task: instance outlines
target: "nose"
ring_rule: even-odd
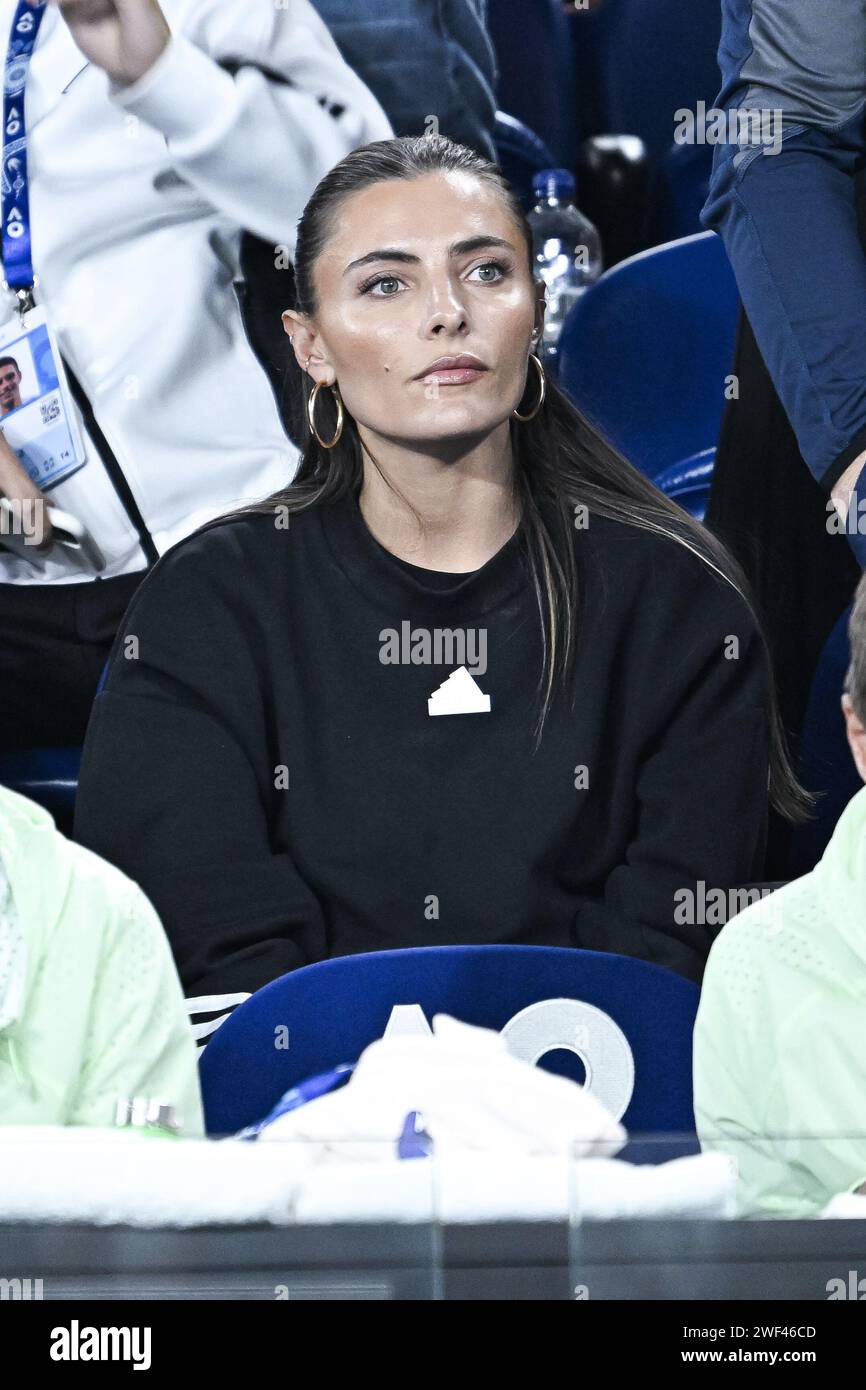
[[[468,325],[468,315],[459,293],[459,284],[456,286],[448,272],[440,277],[434,277],[430,290],[427,329],[427,335],[438,335],[443,329],[448,335],[457,332]]]

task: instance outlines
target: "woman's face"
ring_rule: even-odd
[[[525,393],[528,355],[535,348],[543,322],[543,288],[532,279],[522,235],[497,193],[472,174],[459,171],[377,183],[347,198],[341,207],[333,236],[313,268],[319,311],[314,322],[291,310],[282,315],[299,363],[318,382],[338,385],[342,399],[363,432],[413,443],[486,435],[507,419]],[[462,375],[428,371],[438,358],[465,355],[477,358],[485,369]]]

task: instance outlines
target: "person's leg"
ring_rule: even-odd
[[[77,745],[82,742],[98,681],[129,600],[143,577],[143,572],[114,579],[62,585],[0,585],[0,752],[43,746]]]
[[[803,461],[793,432],[772,383],[745,314],[741,310],[734,367],[740,395],[726,407],[705,523],[737,557],[754,589],[770,645],[783,720],[795,758],[812,680],[823,645],[837,619],[850,602],[861,573],[845,536],[828,531],[828,500]],[[765,874],[772,880],[787,878],[787,843],[791,831],[787,824],[772,813]]]

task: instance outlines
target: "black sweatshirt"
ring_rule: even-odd
[[[137,880],[161,913],[187,994],[251,991],[294,967],[335,955],[436,943],[518,943],[581,947],[638,956],[699,980],[715,928],[688,921],[677,891],[732,887],[760,878],[766,830],[768,770],[767,656],[750,612],[732,585],[677,542],[593,515],[574,535],[581,594],[573,696],[556,694],[537,752],[533,739],[542,653],[539,617],[520,531],[487,563],[470,575],[438,575],[398,560],[373,539],[352,497],[285,518],[280,512],[229,519],[198,532],[169,551],[141,585],[127,613],[87,734],[76,814],[76,837]],[[434,714],[427,702],[461,666],[459,695],[490,709]]]

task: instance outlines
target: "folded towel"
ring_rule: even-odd
[[[372,1043],[362,1054],[348,1084],[282,1116],[262,1131],[258,1143],[302,1139],[356,1146],[355,1150],[343,1149],[344,1156],[380,1161],[391,1154],[410,1112],[418,1111],[440,1157],[448,1151],[480,1151],[498,1156],[509,1154],[613,1155],[626,1143],[626,1131],[584,1087],[512,1056],[501,1033],[460,1022],[443,1014],[434,1016],[432,1035],[393,1035]]]
[[[501,1157],[464,1153],[452,1153],[431,1161],[404,1163],[391,1159],[372,1167],[357,1163],[308,1170],[296,1198],[295,1219],[303,1223],[415,1221],[435,1221],[447,1224],[504,1221],[572,1221],[663,1218],[730,1219],[735,1211],[735,1173],[725,1155],[699,1154],[657,1165],[634,1165],[614,1159],[593,1158],[570,1161],[562,1156],[505,1155]]]
[[[383,1152],[377,1162],[345,1155],[341,1145],[166,1139],[123,1132],[33,1127],[0,1129],[0,1223],[35,1222],[174,1228],[221,1225],[357,1222],[421,1222],[567,1221],[684,1216],[722,1219],[732,1214],[734,1179],[728,1159],[718,1154],[697,1155],[660,1165],[636,1166],[617,1160],[595,1158],[572,1160],[566,1155],[494,1154],[451,1150],[434,1158],[405,1162]]]
[[[293,1205],[305,1169],[321,1159],[322,1147],[302,1144],[264,1147],[239,1141],[187,1140],[144,1135],[131,1130],[104,1130],[66,1127],[30,1126],[17,1128],[0,1126],[0,1222],[61,1222],[103,1225],[124,1224],[152,1227],[188,1227],[211,1224],[283,1223],[293,1218]]]

